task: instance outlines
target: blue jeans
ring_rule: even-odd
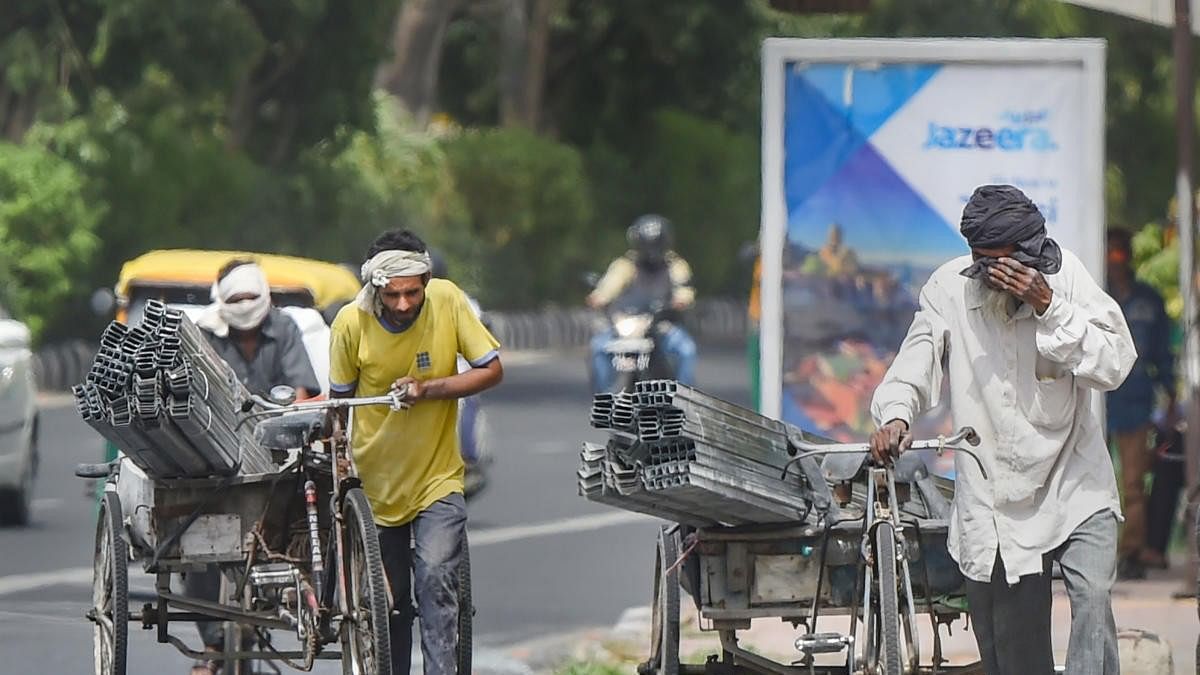
[[[1070,604],[1072,617],[1066,663],[1067,673],[1083,675],[1118,675],[1119,665],[1116,631],[1111,605],[1111,590],[1116,574],[1117,521],[1112,512],[1106,509],[1095,514],[1079,526],[1058,549],[1045,554],[1043,574],[1023,576],[1013,587],[1006,584],[1004,567],[998,554],[990,584],[968,580],[966,586],[970,614],[985,671],[990,675],[1027,675],[1053,672],[1054,664],[1051,635],[1051,609],[1052,603],[1051,570],[1053,559],[1060,563]]]
[[[458,614],[458,571],[465,547],[466,503],[462,494],[451,494],[423,511],[410,523],[397,527],[378,527],[383,561],[392,591],[394,611],[390,623],[392,675],[409,675],[411,670],[412,624],[414,616],[420,617],[424,672],[428,675],[453,675],[457,672]],[[416,612],[413,606],[413,590],[416,596]]]
[[[694,340],[686,330],[677,325],[673,325],[666,333],[657,338],[658,348],[669,360],[676,380],[687,385],[695,385],[695,367],[697,356],[697,348]],[[616,337],[610,329],[594,335],[590,343],[593,390],[598,393],[610,391],[616,379],[616,372],[612,365],[611,356],[605,352],[605,345]]]

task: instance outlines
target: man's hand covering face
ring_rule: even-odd
[[[960,229],[971,248],[994,249],[1014,246],[1015,250],[1008,256],[1021,263],[1046,274],[1056,274],[1061,267],[1061,250],[1058,244],[1047,236],[1044,218],[1036,206],[1021,190],[1009,185],[985,185],[976,189],[964,209]],[[983,281],[987,278],[987,269],[996,264],[996,258],[982,257],[960,273],[965,276]]]

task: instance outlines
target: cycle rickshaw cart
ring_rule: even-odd
[[[317,660],[342,660],[343,672],[355,675],[390,675],[389,619],[393,610],[372,511],[354,466],[345,424],[353,407],[385,405],[398,415],[408,407],[400,390],[378,397],[291,403],[295,393],[278,387],[270,401],[249,395],[182,314],[153,302],[143,329],[111,325],[101,339],[101,351],[87,382],[75,388],[76,404],[85,420],[126,452],[110,463],[78,466],[77,475],[106,480],[96,529],[92,605],[86,617],[93,622],[95,674],[126,674],[129,625],[140,626],[188,657],[223,662],[222,672],[234,675],[280,671],[280,664],[307,672]],[[470,567],[465,551],[459,571],[459,669],[470,673],[471,633]],[[221,571],[220,598],[215,602],[188,596],[172,588],[172,576],[203,571],[212,564]],[[181,626],[195,636],[193,621],[224,624],[224,649],[219,653],[193,648],[171,631]],[[138,607],[130,607],[128,568],[138,564],[155,579],[154,598]],[[289,647],[277,647],[274,638],[290,634]],[[131,365],[123,376],[121,350]],[[172,353],[182,341],[183,357]]]
[[[865,444],[818,444],[795,438],[796,464],[813,493],[808,496],[815,508],[796,523],[705,527],[664,526],[659,534],[653,592],[651,655],[637,670],[643,675],[657,674],[870,675],[983,674],[979,663],[949,667],[943,658],[940,629],[965,614],[964,579],[946,549],[947,524],[953,481],[930,475],[917,453],[904,454],[892,467],[872,466]],[[803,630],[795,643],[796,659],[787,663],[777,662],[739,644],[738,631],[749,629],[752,619],[779,619]],[[703,630],[717,632],[722,650],[700,665],[679,662],[681,585],[691,593]],[[951,437],[913,443],[913,449],[954,450],[968,455],[984,470],[974,453],[955,444],[979,442],[969,426]],[[917,621],[924,615],[933,626],[932,655],[921,655]],[[825,513],[816,519],[809,516],[822,508]],[[835,623],[844,630],[828,631]]]

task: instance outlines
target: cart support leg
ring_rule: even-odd
[[[156,576],[157,604],[157,641],[163,644],[168,643],[170,638],[169,633],[169,615],[168,606],[164,596],[170,594],[170,573],[160,572]]]

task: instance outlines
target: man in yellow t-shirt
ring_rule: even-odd
[[[331,328],[330,388],[333,396],[377,396],[402,387],[412,408],[398,413],[382,406],[357,409],[353,417],[352,445],[355,462],[379,527],[382,554],[398,614],[392,617],[390,628],[392,673],[409,674],[411,665],[412,593],[415,589],[426,674],[456,672],[458,566],[465,546],[464,466],[458,446],[457,400],[498,385],[503,375],[497,341],[480,322],[464,293],[449,280],[431,278],[431,262],[425,244],[414,234],[405,230],[382,233],[369,248],[362,272],[365,284],[356,301],[341,309]],[[461,375],[456,368],[459,353],[473,366]]]

